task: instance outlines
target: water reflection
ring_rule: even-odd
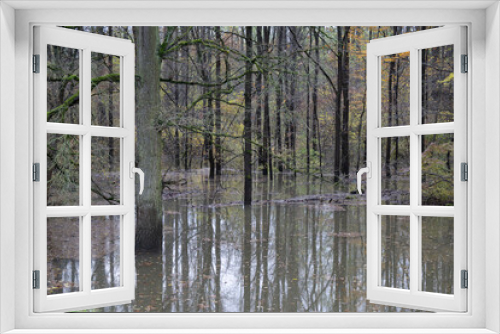
[[[241,189],[241,176],[226,176],[217,181],[209,181],[200,175],[188,175],[190,188],[177,191],[172,187],[164,201],[163,230],[163,247],[159,253],[136,253],[136,299],[130,304],[91,310],[95,312],[362,312],[397,312],[413,310],[370,304],[366,299],[366,210],[364,197],[334,190],[332,185],[310,179],[281,177],[270,183],[259,180],[254,188],[256,204],[246,210],[237,200],[243,197],[235,189]],[[395,282],[408,271],[409,251],[398,255],[393,267],[382,270],[382,282]],[[402,245],[407,234],[396,232],[391,240]]]

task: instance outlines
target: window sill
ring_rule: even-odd
[[[96,329],[92,330],[72,329],[60,329],[54,330],[46,329],[42,330],[34,329],[25,329],[21,330],[10,330],[4,334],[95,334],[234,334],[290,334],[374,334],[378,334],[382,333],[387,334],[449,334],[487,334],[496,332],[485,329],[320,329],[296,329],[292,330],[288,329],[225,329],[221,330],[213,329],[208,329],[204,330],[200,329],[146,329],[148,330],[132,329],[127,330],[119,329]]]

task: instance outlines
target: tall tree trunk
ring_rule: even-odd
[[[308,56],[306,69],[307,79],[307,95],[306,102],[307,106],[306,111],[306,172],[308,176],[310,174],[311,162],[311,154],[310,149],[311,145],[311,116],[312,112],[311,107],[311,91],[310,93],[311,88],[310,67],[310,59]],[[309,49],[312,50],[312,37],[311,33],[313,32],[309,28]]]
[[[180,137],[179,128],[180,127],[176,126],[174,136],[174,161],[176,169],[180,169]],[[174,107],[176,120],[179,119],[180,90],[179,92],[180,87],[178,85],[174,85],[173,90],[174,88],[174,102],[175,106]],[[178,63],[179,53],[178,51],[175,51],[173,55],[174,59],[173,65],[174,77],[179,79]],[[177,28],[174,36],[177,36]]]
[[[244,116],[244,173],[245,177],[244,184],[244,205],[251,205],[252,201],[252,149],[251,145],[252,137],[252,70],[253,64],[248,60],[252,59],[252,32],[253,28],[250,26],[245,27],[246,43],[246,54],[247,60],[245,64],[245,69],[246,73],[245,76],[244,101],[245,105]]]
[[[209,133],[208,136],[208,141],[207,146],[208,150],[209,168],[209,177],[210,179],[214,179],[215,175],[215,163],[214,144],[213,137],[211,133]],[[207,102],[208,106],[208,124],[209,130],[207,131],[213,132],[214,124],[213,102],[213,98],[209,98]]]
[[[256,98],[255,123],[255,141],[260,144],[262,143],[262,92],[263,78],[262,71],[259,70],[256,76],[255,90]],[[262,62],[263,49],[262,44],[263,44],[262,35],[262,27],[257,25],[256,30],[256,57]],[[258,167],[263,167],[263,149],[260,145],[257,149],[257,155]]]
[[[287,60],[290,59],[290,61],[285,61],[285,67],[284,84],[286,97],[285,120],[285,136],[286,158],[287,169],[293,171],[294,175],[296,174],[296,151],[295,149],[296,145],[295,122],[295,98],[296,77],[295,73],[296,67],[296,51],[297,47],[292,35],[296,35],[296,27],[285,27],[285,39],[288,43],[288,36],[290,35],[290,49],[285,56]],[[291,34],[288,33],[289,29]]]
[[[388,126],[392,126],[392,118],[394,102],[393,101],[393,81],[395,74],[395,62],[391,59],[389,66],[388,90]],[[386,140],[385,166],[385,172],[388,179],[391,175],[391,159],[392,141],[392,137],[387,137]]]
[[[314,69],[313,90],[312,94],[313,114],[313,128],[312,132],[313,134],[312,147],[315,152],[318,152],[319,158],[319,168],[321,176],[323,175],[322,166],[321,138],[319,130],[318,101],[318,87],[320,55],[319,54],[319,27],[313,27],[314,35],[314,42],[315,46],[314,55],[316,62]]]
[[[269,51],[270,35],[271,27],[267,26],[268,27],[264,27],[264,36],[263,40],[264,46],[264,52],[263,56],[265,60],[264,65],[264,80],[263,113],[264,111],[263,120],[263,146],[264,150],[263,155],[263,175],[265,176],[269,174],[269,177],[272,181],[273,177],[272,163],[271,146],[271,125],[270,114],[269,97],[270,93],[269,82]]]
[[[217,85],[215,99],[215,131],[219,135],[221,132],[222,128],[221,109],[221,91],[222,87],[221,82],[221,52],[217,52],[216,57],[216,79]],[[215,138],[215,175],[222,175],[222,144],[220,135]],[[216,26],[218,27],[214,27],[216,43],[222,47],[223,42],[221,36],[221,30],[220,26]]]
[[[297,164],[296,159],[297,149],[297,140],[296,127],[297,123],[296,116],[297,118],[296,111],[295,112],[297,99],[296,95],[297,81],[297,74],[295,73],[297,70],[297,53],[299,48],[294,38],[290,37],[291,43],[291,53],[290,57],[291,61],[290,70],[292,73],[290,79],[290,106],[289,110],[290,122],[290,147],[292,155],[292,164],[293,174],[296,175],[297,173]],[[291,26],[290,30],[295,36],[297,33],[297,27]]]
[[[184,169],[187,171],[190,167],[189,158],[190,154],[190,137],[189,132],[185,129],[184,138]],[[189,49],[184,47],[183,54],[183,58],[185,62],[185,73],[184,75],[187,79],[190,75],[189,54]],[[184,88],[184,106],[187,114],[189,104],[189,85],[186,84]],[[183,27],[183,34],[188,35],[190,27]],[[186,118],[189,115],[185,114]]]
[[[278,76],[278,83],[276,86],[276,119],[275,142],[277,152],[280,157],[277,164],[279,172],[283,172],[283,164],[281,156],[282,152],[281,122],[281,111],[283,99],[282,94],[283,80],[284,72],[281,65]],[[275,27],[278,31],[278,46],[277,51],[278,61],[282,63],[283,51],[284,47],[285,39],[284,35],[285,27]]]
[[[336,97],[335,120],[334,147],[334,182],[338,182],[340,178],[341,154],[341,130],[342,94],[341,89],[343,82],[343,74],[344,72],[342,68],[344,66],[343,57],[342,43],[343,35],[343,27],[339,26],[337,28],[337,92]]]
[[[157,54],[158,38],[158,27],[149,26],[145,27],[133,27],[136,50],[136,75],[139,79],[136,88],[136,165],[142,169],[146,175],[143,194],[137,197],[136,217],[136,248],[148,250],[158,249],[161,244],[162,236],[162,210],[161,201],[162,197],[161,158],[162,147],[161,134],[156,128],[156,121],[161,109],[160,84],[160,60]]]
[[[342,51],[343,55],[342,59],[343,63],[342,70],[343,70],[342,81],[342,95],[343,101],[342,124],[342,151],[341,174],[345,176],[349,176],[350,162],[349,139],[349,105],[350,101],[349,94],[349,80],[350,76],[349,72],[350,68],[349,63],[349,48],[350,40],[349,36],[350,31],[350,27],[344,27],[344,31],[342,45]]]
[[[284,93],[284,99],[285,99],[283,116],[284,116],[284,131],[285,163],[285,167],[288,172],[291,165],[291,159],[290,155],[291,149],[291,126],[290,103],[291,99],[289,82],[290,74],[289,63],[290,51],[288,47],[285,47],[288,43],[288,27],[284,27],[284,38],[283,40],[285,48],[284,49],[282,62],[283,62],[282,89]]]
[[[209,178],[213,179],[215,175],[215,162],[213,148],[213,137],[211,133],[213,132],[213,99],[211,95],[209,95],[209,90],[208,86],[210,83],[210,72],[209,68],[211,60],[211,51],[204,46],[199,44],[197,44],[198,59],[201,64],[201,69],[202,79],[205,85],[203,86],[204,104],[204,121],[205,125],[204,146],[204,150],[207,152],[209,165]],[[201,29],[201,39],[210,39],[210,34],[209,27],[200,27],[197,29]]]

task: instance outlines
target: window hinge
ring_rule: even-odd
[[[468,287],[468,271],[466,270],[461,270],[461,288],[463,289],[467,289]]]
[[[40,73],[40,55],[36,54],[34,54],[33,57],[33,73]]]
[[[461,73],[468,73],[468,55],[463,54],[462,56],[461,54]]]
[[[40,165],[39,163],[35,163],[33,164],[32,175],[32,180],[36,182],[39,182],[40,180]]]
[[[40,271],[38,270],[34,270],[32,276],[32,280],[33,280],[32,284],[32,288],[35,289],[40,289]]]
[[[461,181],[468,181],[468,164],[466,163],[461,163]]]

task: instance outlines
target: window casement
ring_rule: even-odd
[[[466,311],[467,290],[462,285],[462,271],[467,271],[467,184],[461,177],[461,164],[467,162],[466,114],[467,106],[467,74],[461,61],[466,53],[466,27],[455,26],[434,29],[371,41],[367,47],[367,158],[370,176],[367,181],[367,298],[372,302],[427,310]],[[433,229],[452,229],[453,287],[447,291],[439,291],[433,286],[424,287],[424,257],[436,247],[426,250],[422,246],[428,243],[428,230]],[[453,110],[446,110],[436,104],[428,106],[427,100],[432,98],[432,89],[425,80],[426,55],[431,52],[440,52],[444,63],[449,67],[448,84],[453,95]],[[401,63],[405,62],[409,75],[402,78],[409,87],[409,105],[398,106],[395,110],[386,110],[383,105],[384,86],[382,82],[389,69],[384,63],[387,57],[400,59]],[[427,203],[430,195],[423,191],[423,180],[427,177],[437,177],[451,184],[454,196],[440,206]],[[384,262],[401,260],[393,255],[387,255],[391,249],[397,252],[409,251],[409,273],[404,273],[398,266],[400,282],[387,282],[383,279],[382,270]],[[433,146],[448,147],[447,155],[451,161],[439,176],[424,171],[425,155]],[[409,174],[410,183],[399,187],[399,201],[384,197],[384,191],[397,176],[391,175],[392,168],[396,174],[405,168]],[[393,152],[384,152],[385,142],[391,140],[404,142],[402,155],[409,154],[409,166],[398,162]],[[402,235],[407,247],[399,245],[391,245],[391,240],[384,240],[383,230],[389,228],[390,223]],[[424,153],[425,140],[432,142]],[[397,118],[395,123],[387,118]]]
[[[39,281],[34,292],[34,312],[79,310],[99,306],[128,303],[135,298],[134,236],[135,222],[135,190],[134,175],[135,147],[134,72],[134,45],[127,40],[51,27],[35,27],[34,59],[38,62],[34,64],[35,127],[34,144],[34,161],[39,171],[39,180],[34,185],[34,271]],[[103,125],[98,109],[94,111],[91,103],[94,81],[108,79],[120,82],[116,98],[120,100],[119,109],[113,113],[114,123]],[[54,118],[47,92],[48,86],[54,82],[69,82],[70,84],[58,86],[59,91],[67,91],[72,98],[59,112],[64,117]],[[111,282],[101,282],[92,277],[93,267],[111,256],[118,258],[112,276],[119,278]],[[94,59],[104,54],[114,56],[116,72],[101,77]],[[92,189],[100,184],[114,189],[103,189],[115,196],[113,201],[103,203],[92,196]],[[61,272],[51,275],[51,258],[55,252],[67,252],[68,263],[64,265],[59,264],[52,270]],[[104,231],[103,227],[112,229],[114,236],[113,245],[100,248],[99,234]],[[99,164],[102,153],[109,150],[110,143],[114,143],[115,160],[109,163],[113,168]],[[69,52],[77,60],[72,69],[65,69],[59,59],[64,58]],[[47,279],[56,276],[71,276],[64,287]]]

